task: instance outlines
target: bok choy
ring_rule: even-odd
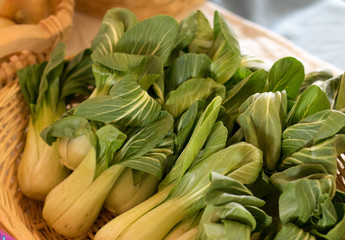
[[[72,174],[50,191],[45,201],[43,209],[43,217],[47,222],[51,226],[57,231],[63,235],[72,237],[77,236],[85,232],[95,221],[112,186],[125,167],[120,165],[110,165],[114,154],[121,146],[126,138],[126,135],[121,132],[116,128],[108,124],[96,131],[94,138],[90,138],[91,147],[88,153]]]
[[[262,152],[252,145],[245,143],[239,143],[217,152],[208,157],[186,172],[173,189],[167,199],[149,211],[145,212],[137,219],[121,219],[129,223],[117,221],[117,224],[108,223],[112,227],[103,228],[96,234],[95,239],[161,239],[181,220],[198,212],[204,205],[204,195],[210,183],[209,174],[212,171],[231,177],[245,184],[249,184],[255,180],[262,166]],[[251,172],[244,177],[243,173],[249,171]],[[114,231],[111,235],[108,231]],[[140,203],[137,207],[142,207]],[[119,216],[123,217],[126,213]],[[123,228],[124,224],[128,225]],[[151,225],[147,225],[148,221]]]
[[[66,110],[66,105],[71,96],[75,94],[88,94],[88,87],[93,83],[89,53],[85,52],[77,56],[69,62],[64,61],[64,57],[65,45],[62,43],[56,46],[49,61],[31,66],[18,71],[18,76],[21,89],[25,99],[29,106],[31,115],[30,117],[26,143],[24,152],[18,167],[18,181],[22,192],[26,195],[34,199],[43,200],[49,192],[53,188],[68,176],[69,172],[61,163],[57,143],[49,147],[40,136],[41,131],[59,118]]]

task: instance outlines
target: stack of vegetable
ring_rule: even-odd
[[[326,71],[315,72],[305,75],[302,63],[291,57],[280,59],[269,68],[261,60],[241,54],[238,41],[232,29],[217,11],[214,16],[213,29],[202,12],[197,11],[179,23],[171,17],[160,15],[138,22],[135,15],[126,9],[111,9],[106,14],[91,47],[70,61],[64,61],[63,44],[56,46],[49,62],[29,67],[18,72],[22,91],[30,107],[31,115],[26,146],[18,171],[18,180],[23,194],[44,201],[43,217],[50,226],[63,235],[72,237],[80,235],[90,228],[104,207],[118,215],[99,230],[95,239],[288,239],[345,239],[345,194],[336,189],[337,157],[345,151],[344,76],[334,77]]]

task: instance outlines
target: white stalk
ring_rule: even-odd
[[[117,240],[126,240],[130,239],[143,240],[151,239],[149,240],[159,240],[163,239],[172,228],[185,217],[187,209],[189,208],[189,204],[182,198],[177,198],[175,199],[170,199],[161,204],[144,215],[134,222],[127,228],[121,233]]]
[[[167,199],[171,190],[174,186],[172,185],[167,187],[163,190],[157,193],[145,201],[135,207],[120,215],[115,218],[102,227],[96,234],[94,240],[116,240],[123,231],[135,221],[152,209]]]
[[[115,183],[112,189],[105,202],[105,207],[109,210],[119,215],[125,212],[141,203],[147,199],[154,194],[157,190],[158,185],[159,181],[156,177],[152,175],[147,173],[143,175],[140,182],[135,185],[133,181],[133,170],[127,167]]]
[[[54,143],[52,146],[47,145],[39,135],[39,131],[35,126],[30,117],[26,142],[24,151],[18,167],[18,181],[21,191],[28,197],[38,200],[44,200],[48,193],[57,185],[67,177],[69,173],[68,169],[64,168],[59,160],[58,145]]]
[[[105,200],[109,193],[114,183],[124,169],[126,167],[119,165],[113,165],[100,174],[95,180],[80,196],[66,212],[56,221],[51,225],[55,230],[65,236],[72,237],[76,237],[84,233],[92,226],[94,222],[97,218],[100,212]]]
[[[94,179],[96,168],[96,155],[95,151],[92,147],[89,152],[81,163],[71,175],[69,176],[49,193],[46,199],[43,209],[43,217],[49,225],[53,225],[78,199],[81,195],[92,183]]]
[[[59,139],[58,146],[59,144],[59,153],[61,157],[62,164],[66,166],[68,168],[72,170],[76,169],[77,167],[82,161],[92,146],[91,146],[90,142],[86,136],[87,135],[82,135],[72,139],[68,138],[63,138]]]

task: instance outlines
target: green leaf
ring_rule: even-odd
[[[337,166],[336,159],[338,155],[336,150],[334,140],[335,142],[336,138],[330,138],[318,144],[314,145],[310,147],[303,148],[297,152],[294,153],[288,157],[284,159],[278,167],[279,170],[290,168],[288,167],[304,164],[322,164],[326,168],[328,172],[334,176],[336,176]]]
[[[68,96],[76,94],[89,95],[90,91],[89,87],[95,85],[95,81],[94,76],[92,70],[92,61],[90,56],[91,54],[90,48],[85,50],[76,56],[71,60],[67,62],[66,66],[61,76],[62,81],[63,81],[61,89],[61,94],[60,98],[64,98]]]
[[[333,77],[333,75],[331,71],[327,69],[316,69],[316,70],[306,74],[305,78],[300,88],[300,93],[301,93],[311,85],[313,84],[320,85],[317,83],[323,82]]]
[[[217,11],[216,11],[214,15],[214,33],[215,39],[210,49],[209,50],[208,54],[212,60],[212,63],[210,67],[211,76],[218,82],[223,84],[228,81],[231,77],[236,71],[240,64],[241,58],[240,49],[238,41],[236,36],[234,32],[222,15]]]
[[[340,131],[345,125],[345,116],[343,113],[333,110],[325,110],[313,114],[305,118],[298,123],[287,128],[283,133],[283,140],[282,147],[283,159],[289,156],[293,153],[305,147],[313,145],[327,138],[331,137]]]
[[[252,231],[254,232],[258,232],[270,226],[272,222],[272,217],[265,213],[264,211],[257,207],[253,206],[245,206],[246,208],[256,220],[256,228]]]
[[[185,111],[177,121],[176,126],[176,130],[177,134],[174,140],[176,149],[176,153],[179,154],[183,149],[187,140],[190,136],[192,133],[193,126],[194,126],[198,118],[201,114],[205,107],[205,101],[201,100],[199,100],[195,102],[187,109],[189,110]]]
[[[47,62],[43,62],[43,63],[32,65],[21,69],[16,72],[17,76],[19,80],[20,88],[25,100],[29,106],[33,105],[34,106],[36,104],[39,93],[40,88],[39,90],[40,85],[41,77],[46,66]],[[32,114],[36,113],[35,112],[35,108],[30,108]]]
[[[174,46],[178,32],[179,25],[175,19],[169,16],[162,15],[158,15],[153,17],[146,19],[138,23],[128,30],[119,40],[115,46],[114,52],[120,52],[141,55],[155,55],[161,57],[164,63],[166,62]]]
[[[218,116],[219,111],[221,103],[221,97],[215,97],[212,101],[207,107],[199,119],[193,131],[193,133],[187,145],[179,156],[171,170],[165,178],[160,185],[160,190],[174,183],[180,179],[185,173],[190,166],[201,149],[206,141],[213,126]]]
[[[120,164],[140,171],[148,173],[153,175],[159,179],[162,177],[167,157],[173,153],[174,144],[173,139],[173,135],[167,135],[160,143],[151,150],[144,154],[138,157],[134,158],[130,158],[123,161]]]
[[[317,221],[316,228],[319,223],[323,229],[329,228],[335,224],[337,220],[337,216],[334,208],[332,204],[327,204],[322,206],[329,197],[330,199],[329,192],[325,192],[331,187],[322,188],[318,180],[306,179],[301,179],[295,182],[287,184],[284,190],[279,199],[279,215],[283,224],[291,222],[297,225],[297,226],[301,226],[309,221]],[[321,220],[322,221],[318,222],[316,216],[321,216]],[[326,217],[323,220],[322,217]]]
[[[280,230],[275,238],[275,240],[316,240],[316,238],[314,236],[300,228],[291,223],[288,224],[284,225],[283,226],[281,230]]]
[[[145,90],[143,90],[132,75],[126,75],[122,80],[116,81],[109,93],[109,96],[100,96],[89,99],[81,103],[76,109],[74,115],[88,119],[103,122],[110,122],[126,126],[144,126],[158,119],[161,107]]]
[[[90,97],[94,97],[99,96],[108,95],[110,90],[116,81],[118,81],[121,77],[117,74],[116,70],[111,69],[97,62],[93,64],[92,68],[95,78],[95,82],[96,88]],[[122,74],[122,77],[126,75]]]
[[[188,27],[189,28],[192,26],[192,28],[195,32],[191,41],[188,45],[188,52],[193,53],[205,53],[205,55],[212,45],[212,43],[214,39],[212,27],[210,25],[208,20],[204,14],[200,11],[196,11],[195,13],[190,16],[192,17],[194,21],[193,22],[195,25],[190,24]]]
[[[142,156],[150,151],[156,146],[161,143],[164,138],[167,134],[172,128],[173,124],[173,119],[171,115],[164,111],[162,111],[160,115],[158,120],[150,124],[149,124],[142,128],[132,136],[131,136],[122,148],[118,152],[115,156],[114,162],[124,162],[130,159],[134,159]]]
[[[132,54],[117,52],[113,52],[115,53],[110,53],[106,55],[100,56],[102,57],[97,58],[97,62],[101,64],[110,69],[122,72],[127,72],[139,67],[141,65],[145,58],[145,56]]]
[[[287,101],[285,92],[277,92],[275,93],[269,92],[256,95],[250,98],[243,103],[240,111],[245,110],[238,116],[238,121],[242,129],[247,142],[252,144],[262,150],[264,155],[264,167],[270,170],[274,169],[280,157],[281,145],[282,125],[286,115]]]
[[[205,77],[211,63],[210,58],[204,54],[200,54],[188,53],[181,56],[174,61],[170,69],[166,78],[166,87],[168,92],[177,88],[181,84],[187,80],[191,78],[201,78]]]
[[[91,137],[92,130],[90,124],[86,119],[75,116],[68,116],[56,121],[48,127],[43,130],[40,135],[46,143],[50,145],[51,146],[57,139],[58,138],[64,138],[64,137],[72,139],[85,134],[89,135]],[[93,142],[90,138],[90,142],[93,143]]]
[[[329,192],[332,197],[334,194],[336,189],[334,176],[328,173],[327,169],[321,164],[316,164],[310,163],[301,165],[293,166],[281,172],[274,173],[271,177],[270,180],[273,185],[282,192],[283,192],[285,188],[289,183],[293,183],[301,179],[317,179],[322,187],[324,192]]]
[[[336,102],[334,108],[334,109],[339,110],[343,109],[344,107],[345,109],[345,74],[343,74],[341,82],[340,81],[339,91],[337,95]]]
[[[223,102],[223,105],[230,119],[227,119],[226,122],[230,122],[234,123],[235,119],[239,116],[239,108],[244,101],[253,94],[263,92],[265,88],[266,83],[267,73],[265,70],[261,69],[253,73],[235,85],[231,90],[226,93],[226,96]]]
[[[297,99],[295,104],[290,111],[287,117],[286,123],[288,127],[289,126],[297,123],[308,116],[323,110],[330,109],[330,106],[325,93],[318,87],[314,85],[312,85],[303,92]]]
[[[191,166],[192,167],[202,161],[209,156],[216,152],[225,148],[226,141],[228,136],[228,132],[226,127],[224,127],[223,122],[219,121],[217,122],[216,122],[212,128],[208,138],[205,143],[203,148],[200,151]]]
[[[266,202],[254,196],[251,191],[238,181],[222,175],[216,173],[212,173],[211,178],[212,183],[208,190],[208,191],[205,197],[206,202],[215,206],[221,206],[231,202],[235,202],[244,206],[251,206],[260,207],[264,206],[265,203]]]
[[[120,8],[114,8],[107,11],[103,18],[101,25],[97,34],[92,42],[91,50],[93,51],[92,56],[92,60],[97,61],[102,56],[107,55],[115,51],[114,50],[115,46],[126,31],[132,27],[137,23],[137,19],[134,13],[129,10]]]
[[[218,227],[222,226],[225,233],[227,231],[226,226],[221,224],[228,222],[236,222],[247,226],[252,231],[259,231],[270,225],[272,220],[266,213],[258,208],[264,206],[265,201],[253,196],[249,189],[238,181],[216,173],[212,173],[211,178],[211,184],[206,194],[205,198],[207,204],[202,216],[199,224],[198,239],[203,239],[207,231],[204,227],[209,224],[218,223]],[[232,231],[241,231],[238,229],[232,229]],[[229,231],[226,235],[230,235]]]
[[[142,89],[147,90],[151,87],[153,83],[154,83],[159,80],[157,79],[162,79],[163,85],[164,83],[164,69],[163,71],[164,66],[163,62],[161,58],[154,55],[147,55],[145,58],[145,62],[143,66],[143,69],[139,78],[138,81]],[[160,86],[161,90],[162,93],[164,93],[164,85]],[[164,101],[164,94],[163,96],[157,95],[160,96],[161,100]]]
[[[174,48],[174,51],[178,52],[179,51],[187,47],[193,39],[196,33],[197,29],[197,12],[193,12],[188,16],[180,21],[179,27],[179,31],[177,35],[177,37]]]
[[[340,75],[335,77],[334,77],[322,82],[319,81],[315,83],[314,84],[320,87],[326,94],[328,98],[330,105],[332,109],[340,110],[340,109],[344,108],[344,100],[341,94],[343,88],[344,80],[344,75]],[[339,99],[339,103],[337,103],[338,101],[338,97]]]
[[[174,116],[175,118],[179,116],[192,105],[195,101],[203,99],[206,100],[213,92],[217,96],[224,97],[225,93],[225,89],[223,85],[214,81],[213,79],[209,78],[194,78],[184,82],[176,90],[172,91],[167,95],[167,99],[165,103],[164,108]]]
[[[325,239],[335,240],[340,239],[344,239],[345,234],[345,230],[344,226],[345,222],[345,204],[335,204],[335,208],[337,212],[338,218],[338,222],[325,236],[321,236],[327,238]]]
[[[163,64],[160,58],[153,55],[143,56],[124,53],[114,53],[100,57],[98,62],[93,65],[93,70],[96,78],[97,96],[103,95],[107,95],[110,89],[116,81],[119,81],[128,74],[130,74],[137,78],[140,85],[144,90],[148,90],[151,85],[160,77],[163,75]]]
[[[59,108],[60,101],[60,96],[61,92],[60,87],[61,82],[60,81],[60,76],[63,70],[65,54],[65,43],[58,43],[55,47],[48,62],[45,67],[41,77],[40,87],[39,88],[39,92],[36,104],[37,104],[36,109],[43,109],[43,105],[48,105],[55,109]]]
[[[299,93],[299,89],[305,77],[304,68],[303,64],[296,59],[292,57],[285,57],[275,62],[271,68],[268,77],[268,90],[273,92],[277,91],[281,91],[285,90],[289,99],[295,99]]]
[[[220,224],[216,223],[207,223],[204,225],[205,231],[205,236],[202,236],[197,239],[204,240],[208,240],[217,239],[221,240],[232,239],[238,239],[249,240],[250,238],[250,227],[244,224],[236,222],[237,221],[224,221],[224,226]],[[232,231],[232,229],[236,229],[236,231]]]
[[[252,145],[244,142],[235,144],[228,147],[213,154],[186,172],[186,173],[172,192],[170,197],[184,196],[192,194],[202,190],[205,191],[205,184],[210,184],[209,174],[213,172],[227,176],[243,184],[248,184],[254,181],[257,177],[262,166],[262,152]]]
[[[96,135],[98,140],[97,155],[98,166],[102,166],[103,170],[97,169],[98,173],[104,172],[103,171],[107,168],[108,168],[112,161],[113,157],[118,149],[121,147],[125,140],[127,136],[115,127],[111,125],[107,125],[103,127],[102,127],[96,131]]]

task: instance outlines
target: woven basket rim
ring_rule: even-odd
[[[0,39],[0,58],[2,58],[26,50],[36,53],[40,53],[45,51],[49,51],[57,42],[65,39],[71,32],[73,20],[75,0],[57,0],[57,4],[55,10],[55,12],[46,18],[42,19],[38,24],[19,24],[0,29],[0,36],[7,36]]]

